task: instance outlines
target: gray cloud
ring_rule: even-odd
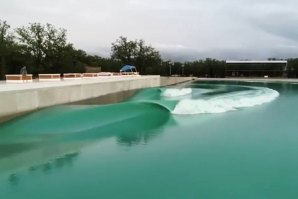
[[[69,41],[74,43],[75,47],[80,48],[92,53],[97,53],[104,56],[109,56],[111,43],[115,41],[120,35],[126,36],[130,39],[143,39],[161,52],[162,56],[166,59],[184,60],[211,57],[222,59],[264,59],[270,57],[279,57],[284,58],[296,56],[298,45],[298,30],[295,26],[298,21],[298,12],[294,9],[298,7],[298,2],[294,0],[228,0],[224,1],[220,0],[150,0],[87,0],[83,1],[75,0],[29,0],[25,1],[19,0],[12,0],[8,1],[0,0],[0,19],[5,20],[14,27],[26,25],[30,22],[50,23],[58,27],[62,27],[68,30]]]

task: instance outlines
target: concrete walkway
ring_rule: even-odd
[[[64,80],[63,79],[59,81],[44,81],[40,82],[37,80],[32,81],[34,82],[14,83],[6,83],[5,81],[1,81],[0,84],[0,92],[11,91],[21,91],[30,89],[31,90],[33,89],[46,88],[62,87],[67,86],[84,85],[91,84],[104,83],[111,82],[124,81],[152,79],[153,76],[104,76],[100,77],[94,78],[76,79]]]

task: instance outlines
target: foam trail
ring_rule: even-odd
[[[170,88],[172,89],[167,89],[163,91],[162,96],[167,97],[176,97],[188,95],[192,93],[192,89],[190,88],[186,88],[178,89]]]
[[[241,108],[254,106],[270,102],[279,96],[278,92],[272,89],[266,88],[260,88],[254,87],[253,89],[231,93],[221,95],[207,99],[185,99],[180,101],[176,106],[172,113],[177,114],[192,114],[213,113],[221,113],[234,110]]]

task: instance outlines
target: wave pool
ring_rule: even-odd
[[[0,198],[10,199],[19,198],[70,198],[145,199],[160,198],[164,199],[217,198],[298,198],[298,192],[298,135],[297,131],[298,111],[298,84],[290,83],[227,82],[213,81],[199,81],[167,88],[152,88],[142,90],[125,102],[106,105],[66,105],[47,108],[0,124]]]

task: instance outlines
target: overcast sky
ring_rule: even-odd
[[[164,59],[183,60],[194,60],[208,57],[220,59],[265,59],[271,57],[283,58],[298,57],[298,0],[293,0],[0,0],[0,19],[5,20],[14,28],[26,25],[30,22],[52,23],[55,27],[66,28],[68,35],[68,41],[76,47],[93,54],[109,57],[111,44],[120,36],[124,36],[131,40],[142,39],[148,44],[160,51]]]

